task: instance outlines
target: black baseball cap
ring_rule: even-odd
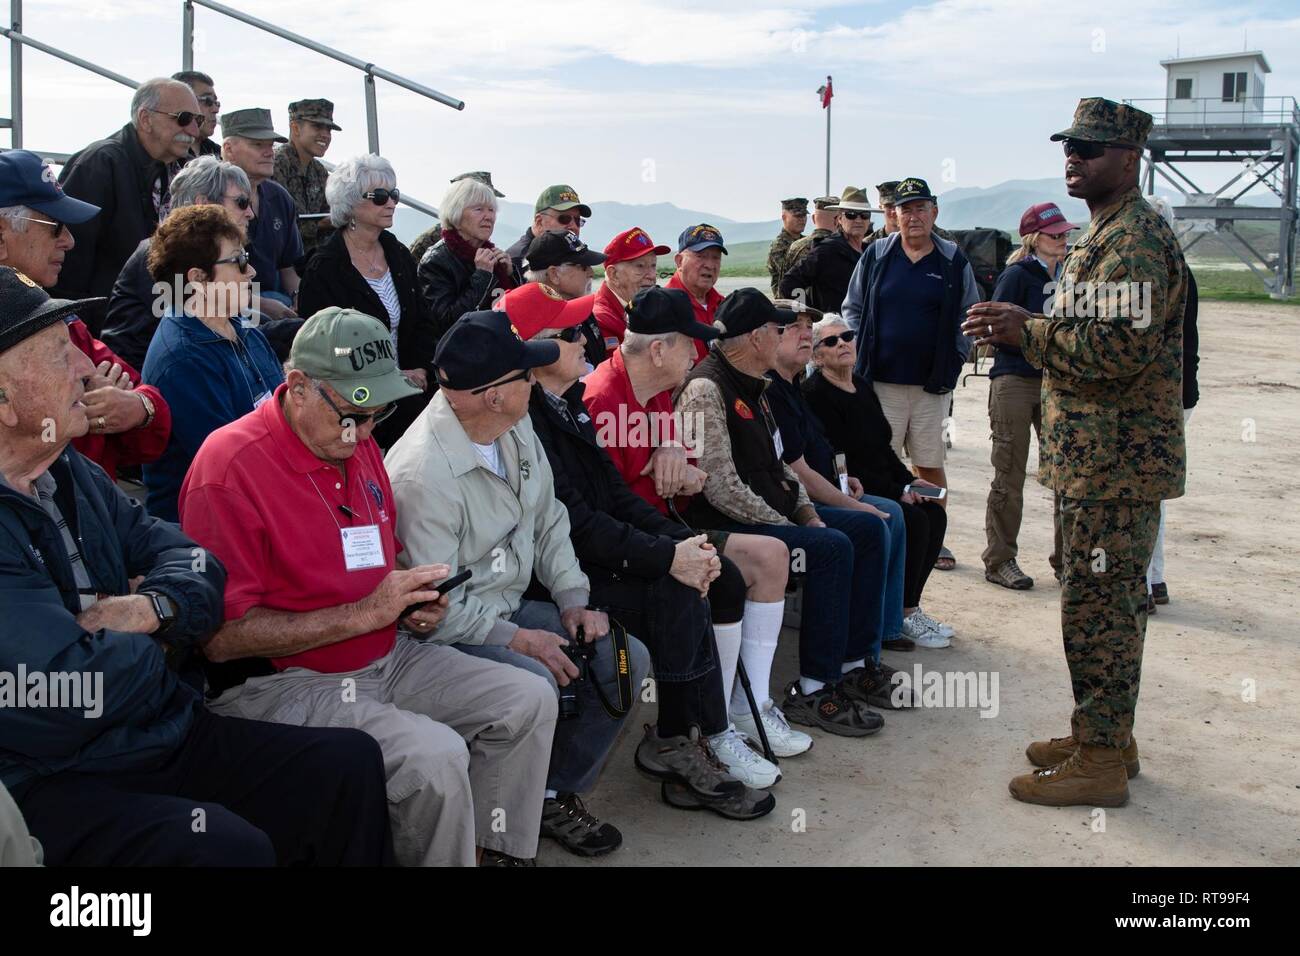
[[[925,180],[914,177],[909,177],[899,182],[895,188],[893,201],[895,205],[902,205],[910,201],[923,200],[935,201],[935,197]]]
[[[52,298],[30,277],[9,267],[0,267],[0,354],[73,314],[104,302],[103,297],[75,301]]]
[[[736,290],[724,299],[717,308],[715,324],[721,326],[720,338],[728,339],[753,331],[769,323],[785,326],[796,321],[797,315],[793,310],[779,308],[758,288],[747,287]]]
[[[682,290],[652,286],[639,291],[627,307],[627,329],[632,332],[651,335],[672,332],[678,332],[703,341],[709,341],[720,336],[720,331],[712,326],[697,322],[689,294]]]
[[[476,311],[464,315],[448,329],[439,342],[433,362],[439,385],[456,390],[467,390],[483,386],[502,378],[511,372],[546,366],[558,361],[560,354],[559,345],[553,341],[524,341],[515,330],[506,314],[501,311]]]
[[[538,271],[554,266],[565,264],[573,264],[587,266],[595,266],[605,262],[605,255],[591,249],[574,234],[562,229],[546,231],[532,240],[526,253],[526,260],[529,270]]]

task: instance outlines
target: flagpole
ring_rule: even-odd
[[[830,160],[831,138],[831,112],[832,104],[828,103],[826,109],[826,182],[824,195],[830,195]]]

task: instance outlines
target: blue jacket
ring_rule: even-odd
[[[158,387],[172,410],[173,427],[168,446],[159,460],[143,467],[148,509],[153,516],[178,522],[178,495],[186,473],[207,435],[253,410],[256,399],[272,392],[285,380],[281,365],[262,332],[235,323],[238,345],[224,338],[190,315],[168,315],[162,320],[148,348],[142,374],[144,382]]]
[[[945,292],[941,309],[940,334],[935,341],[929,377],[924,387],[925,391],[938,394],[949,392],[955,387],[963,364],[969,354],[971,342],[960,332],[966,310],[981,298],[971,265],[956,244],[937,235],[932,235],[932,241],[940,253]],[[876,346],[875,325],[878,310],[877,295],[887,257],[901,240],[897,232],[878,239],[866,246],[849,282],[841,313],[847,324],[859,333],[858,357],[854,372],[868,382],[872,381],[871,368]]]
[[[97,716],[85,717],[85,709],[0,705],[0,780],[11,790],[41,776],[68,770],[95,773],[148,769],[170,756],[189,731],[199,696],[168,669],[160,646],[149,635],[105,630],[86,632],[76,622],[80,601],[71,563],[56,525],[37,501],[0,482],[0,655],[0,679],[16,680],[21,666],[29,676],[34,673],[102,676]],[[129,578],[144,575],[140,588],[164,594],[176,604],[178,616],[166,640],[181,648],[202,644],[222,625],[226,572],[215,556],[201,550],[174,525],[153,518],[119,490],[103,470],[69,448],[48,470],[57,483],[56,501],[81,551],[92,584],[101,595],[129,594]]]
[[[1045,314],[1052,297],[1047,291],[1051,278],[1040,261],[1028,256],[1006,267],[998,279],[991,300],[1018,305],[1033,314]],[[1028,363],[1019,347],[999,344],[995,346],[994,364],[989,372],[990,379],[1007,374],[1042,379],[1042,370]]]

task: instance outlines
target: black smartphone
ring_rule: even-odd
[[[472,569],[466,569],[460,573],[444,580],[433,587],[440,595],[444,595],[461,585],[472,577]],[[420,602],[406,608],[400,616],[404,618],[428,606],[429,602]]]

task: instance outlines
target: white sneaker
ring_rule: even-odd
[[[950,639],[955,636],[955,630],[949,625],[933,618],[924,612],[922,608],[918,606],[914,614],[920,618],[920,622],[931,630],[936,631],[943,636]]]
[[[917,620],[920,615],[919,611],[904,619],[902,630],[903,635],[912,640],[917,646],[932,649],[939,649],[951,646],[951,640]]]
[[[728,773],[752,789],[765,789],[771,787],[781,779],[779,768],[754,750],[732,724],[726,731],[708,738],[710,746]]]
[[[778,758],[797,756],[806,752],[813,746],[813,738],[809,735],[791,728],[783,714],[773,701],[769,700],[761,708],[761,717],[770,747]],[[751,713],[732,714],[732,719],[737,730],[756,742],[761,740],[756,722]]]

